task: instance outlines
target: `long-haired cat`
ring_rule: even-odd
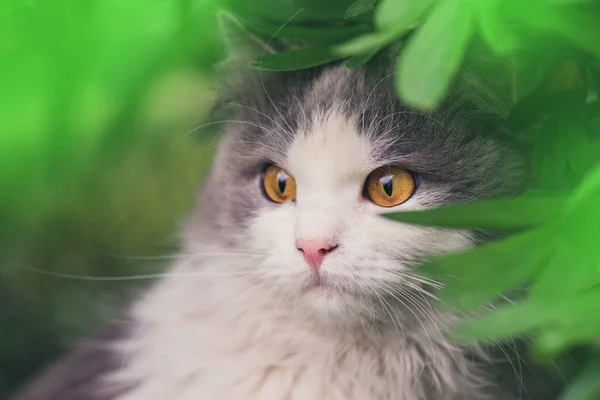
[[[263,73],[248,70],[249,60],[270,50],[266,44],[248,39],[233,52],[239,67],[227,70],[221,105],[233,112],[209,176],[183,234],[182,257],[168,268],[170,273],[136,300],[124,321],[116,322],[97,338],[83,344],[16,398],[20,400],[466,400],[529,398],[521,383],[523,368],[504,379],[494,371],[498,360],[479,349],[460,346],[445,335],[448,327],[461,316],[440,308],[434,299],[438,283],[419,275],[419,262],[429,257],[477,245],[483,237],[473,232],[411,226],[385,219],[383,213],[417,210],[476,199],[519,194],[525,184],[526,162],[518,146],[501,133],[505,107],[468,71],[462,72],[448,98],[435,112],[425,113],[408,108],[395,96],[391,60],[386,56],[354,71],[339,63],[297,72]]]

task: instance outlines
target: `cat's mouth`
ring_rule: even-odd
[[[346,296],[352,294],[352,290],[348,287],[327,277],[327,276],[314,274],[303,282],[301,289],[302,293],[316,293],[328,298],[331,297],[344,295]]]

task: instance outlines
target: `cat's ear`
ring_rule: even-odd
[[[239,103],[249,103],[256,93],[262,93],[261,86],[269,73],[265,71],[259,71],[251,67],[254,60],[264,55],[277,53],[273,47],[244,27],[242,23],[231,14],[225,11],[221,11],[218,16],[221,35],[226,54],[224,59],[215,66],[215,81],[217,85],[217,94],[211,114],[214,116],[223,114],[226,118],[231,111],[227,104],[232,101]]]
[[[228,61],[235,63],[247,63],[249,65],[254,59],[266,54],[273,54],[276,52],[274,48],[244,27],[242,23],[231,14],[225,11],[221,11],[218,15],[220,31],[224,43]]]

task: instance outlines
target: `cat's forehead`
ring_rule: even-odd
[[[406,146],[390,144],[397,142],[402,134],[407,134],[407,127],[395,123],[400,104],[394,94],[390,79],[393,75],[380,73],[370,77],[362,71],[350,70],[342,65],[326,69],[308,85],[292,105],[292,115],[297,115],[295,125],[296,133],[288,146],[287,163],[290,169],[300,172],[310,159],[311,171],[328,171],[338,179],[351,178],[362,175],[383,163],[390,162],[399,155]]]
[[[286,159],[286,168],[299,180],[318,182],[325,182],[329,180],[342,181],[351,181],[360,178],[374,166],[372,155],[373,144],[365,136],[358,133],[356,122],[339,108],[331,107],[330,109],[316,115],[309,121],[299,127],[299,131],[289,148]]]
[[[311,160],[310,154],[328,152],[339,157],[341,163],[345,159],[352,159],[366,168],[366,164],[374,161],[367,156],[393,158],[399,156],[398,152],[407,154],[412,152],[411,148],[423,148],[417,140],[427,140],[419,131],[409,129],[417,121],[421,121],[420,127],[427,125],[428,118],[423,114],[405,109],[395,96],[391,74],[376,73],[370,74],[364,71],[350,70],[341,65],[303,73],[280,74],[275,80],[266,80],[265,85],[258,89],[249,105],[244,107],[240,118],[247,122],[242,127],[241,142],[256,149],[270,159],[281,164],[294,163],[303,156]],[[393,145],[397,140],[411,136],[405,145],[399,146]],[[322,145],[329,142],[329,146]]]

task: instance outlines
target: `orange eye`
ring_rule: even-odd
[[[402,168],[396,167],[383,167],[372,172],[367,178],[365,185],[365,195],[374,203],[383,207],[392,207],[401,204],[409,199],[415,191],[416,187],[415,180],[412,174],[408,171]]]
[[[264,191],[269,199],[277,203],[284,203],[295,199],[296,195],[296,184],[294,178],[284,170],[271,164],[264,172],[263,183]]]

